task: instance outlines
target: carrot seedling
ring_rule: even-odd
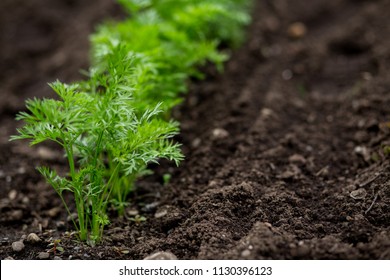
[[[99,78],[108,86],[103,95],[99,93],[87,93],[80,91],[78,84],[68,85],[56,82],[51,85],[60,98],[59,100],[47,99],[40,100],[36,99],[27,101],[27,107],[30,113],[23,112],[18,115],[18,119],[25,121],[26,125],[18,130],[19,134],[10,139],[31,139],[32,145],[48,140],[54,141],[64,149],[69,167],[69,175],[60,176],[54,169],[46,167],[37,168],[61,198],[70,216],[70,211],[68,205],[63,196],[63,191],[69,191],[73,194],[78,216],[73,222],[79,233],[80,239],[95,242],[101,239],[104,226],[108,224],[109,220],[106,212],[108,202],[114,197],[119,203],[124,201],[133,182],[138,175],[144,171],[148,163],[155,162],[159,158],[167,158],[178,162],[182,157],[178,144],[173,144],[170,140],[178,131],[178,124],[153,117],[160,113],[158,106],[146,111],[139,117],[133,109],[130,92],[122,86],[121,73],[116,76],[110,77],[117,80],[117,84],[109,83],[104,77]]]
[[[241,27],[249,21],[248,13],[250,0],[118,0],[132,14],[131,18],[121,23],[105,23],[91,36],[92,50],[92,65],[87,74],[87,80],[71,84],[56,82],[51,84],[59,99],[34,99],[25,101],[28,112],[20,112],[16,118],[26,123],[11,140],[31,139],[31,146],[46,141],[56,142],[63,150],[68,164],[68,174],[59,174],[51,167],[38,167],[39,171],[58,194],[74,224],[80,239],[93,244],[101,240],[104,228],[109,222],[107,211],[109,205],[115,207],[120,215],[124,214],[128,195],[134,187],[135,180],[141,176],[150,173],[147,169],[148,164],[157,163],[159,158],[166,158],[178,164],[183,158],[179,145],[171,140],[179,131],[179,123],[170,119],[171,109],[182,101],[182,93],[186,91],[186,82],[190,76],[201,77],[198,67],[210,61],[220,68],[228,56],[217,49],[220,44],[237,45],[242,39]],[[72,192],[78,217],[74,219],[63,192]],[[169,176],[164,176],[164,182],[169,181]]]

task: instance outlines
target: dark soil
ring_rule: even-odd
[[[126,217],[111,216],[111,225],[106,228],[104,242],[94,247],[77,242],[60,200],[35,170],[35,165],[48,164],[66,171],[66,163],[57,147],[48,144],[30,149],[25,142],[8,142],[9,137],[20,124],[14,121],[15,114],[24,108],[24,99],[31,97],[54,96],[46,84],[54,80],[73,81],[82,78],[78,71],[88,67],[88,36],[96,24],[104,19],[121,17],[122,13],[113,0],[61,1],[39,0],[22,1],[2,0],[0,6],[0,110],[1,118],[0,141],[0,258],[37,259],[39,253],[49,250],[54,239],[59,239],[64,252],[50,253],[49,258],[76,259],[142,259],[157,251],[169,251],[180,259],[390,259],[390,16],[390,1],[326,0],[258,0],[253,13],[253,23],[247,30],[247,42],[234,52],[221,75],[210,67],[206,68],[208,75],[204,81],[192,81],[186,102],[174,113],[183,125],[178,141],[182,142],[186,159],[178,169],[165,162],[154,168],[155,175],[139,181]],[[42,240],[34,245],[24,240],[25,248],[17,253],[10,245],[33,232]],[[172,177],[168,184],[163,183],[163,176],[169,172]],[[147,218],[145,222],[135,222],[137,214]]]

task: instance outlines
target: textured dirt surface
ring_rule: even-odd
[[[53,96],[45,83],[58,79],[68,81],[80,79],[79,69],[88,67],[88,35],[96,24],[104,18],[121,17],[121,10],[111,1],[50,1],[46,0],[20,1],[7,0],[0,3],[0,110],[1,118],[0,143],[0,258],[29,259],[47,258],[76,259],[142,259],[155,252],[166,251],[173,253],[179,259],[390,259],[390,35],[390,1],[316,0],[312,1],[258,0],[253,11],[253,24],[247,28],[247,41],[241,48],[233,52],[223,74],[216,73],[212,67],[207,68],[208,76],[204,81],[190,81],[190,91],[185,102],[173,115],[182,122],[182,131],[177,140],[182,142],[186,159],[178,169],[165,162],[153,167],[156,175],[140,180],[125,217],[119,218],[112,215],[102,243],[94,247],[77,242],[59,199],[34,169],[36,165],[49,164],[66,171],[66,164],[56,146],[46,145],[30,149],[25,142],[7,142],[19,124],[13,120],[17,111],[24,110],[24,100],[29,96]],[[12,242],[23,240],[25,247],[18,253],[12,247]],[[33,244],[26,238],[29,233],[36,233],[41,240]],[[63,251],[53,249],[53,240],[58,240]],[[169,183],[164,183],[163,175],[172,174]],[[136,214],[145,217],[147,221],[137,222]],[[38,253],[49,251],[49,257]]]

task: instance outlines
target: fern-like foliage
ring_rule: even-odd
[[[182,101],[182,95],[186,90],[186,81],[190,76],[201,77],[198,67],[210,61],[220,68],[228,56],[217,48],[223,43],[235,46],[243,39],[242,26],[249,21],[248,12],[251,0],[118,0],[132,14],[129,19],[119,23],[108,23],[101,25],[91,37],[92,49],[91,53],[92,67],[87,71],[88,79],[68,85],[57,81],[49,85],[58,95],[57,99],[32,99],[26,101],[27,112],[18,113],[17,119],[25,123],[10,140],[29,139],[33,145],[49,140],[61,146],[68,161],[69,174],[59,175],[53,168],[39,167],[39,171],[60,196],[70,216],[71,212],[63,196],[63,192],[71,192],[74,197],[78,217],[73,221],[81,239],[94,243],[101,239],[104,226],[109,223],[107,208],[112,204],[122,215],[127,204],[127,197],[138,177],[148,173],[147,166],[163,158],[179,163],[183,158],[180,148],[172,139],[179,131],[179,123],[170,119],[170,110]]]

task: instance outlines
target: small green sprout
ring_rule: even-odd
[[[47,249],[47,253],[53,253],[55,256],[58,253],[63,253],[65,251],[63,247],[60,245],[61,241],[60,239],[54,239],[50,244],[49,242],[48,247],[52,247],[48,250]]]
[[[134,222],[137,225],[141,224],[141,223],[146,221],[147,220],[146,217],[139,215],[137,215],[134,217],[129,218],[129,220]]]
[[[164,186],[169,184],[170,181],[172,177],[172,175],[168,173],[167,173],[163,175],[163,184]]]

